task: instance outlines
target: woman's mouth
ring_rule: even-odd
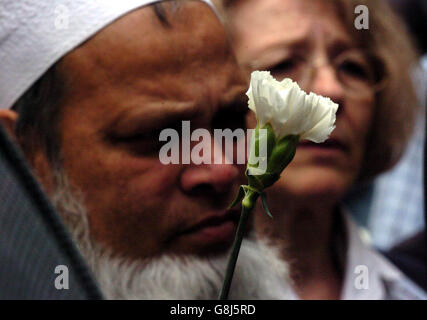
[[[297,149],[309,150],[317,155],[322,156],[333,156],[339,153],[344,153],[348,151],[348,147],[343,143],[339,139],[331,138],[322,143],[316,143],[306,140],[300,142]]]

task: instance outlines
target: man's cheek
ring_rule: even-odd
[[[142,173],[136,173],[129,177],[129,191],[136,196],[147,198],[147,200],[159,199],[164,200],[171,196],[179,187],[179,181],[182,168],[180,165],[168,165],[156,164],[149,170]]]

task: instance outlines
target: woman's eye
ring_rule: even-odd
[[[282,78],[287,77],[292,78],[295,74],[300,68],[302,60],[296,57],[292,57],[283,60],[279,63],[275,65],[271,68],[270,69],[272,75],[277,78]]]
[[[370,76],[366,66],[358,62],[352,61],[344,61],[344,62],[340,64],[339,69],[340,72],[344,73],[344,75],[349,76],[363,80],[370,80]]]

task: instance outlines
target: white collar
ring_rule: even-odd
[[[352,219],[349,213],[344,209],[342,215],[346,230],[347,242],[346,262],[343,286],[341,294],[341,299],[346,300],[372,300],[385,299],[387,295],[386,288],[386,283],[398,281],[403,277],[402,273],[379,253],[368,247],[362,240],[360,236],[360,229]]]
[[[344,224],[346,229],[347,243],[346,264],[345,268],[344,279],[341,295],[341,300],[373,300],[396,299],[425,299],[426,296],[424,292],[404,275],[401,271],[378,252],[363,242],[361,238],[361,230],[356,224],[346,209],[341,209]]]

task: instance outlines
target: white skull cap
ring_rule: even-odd
[[[72,50],[106,26],[127,13],[137,8],[166,0],[0,0],[0,109],[8,109],[58,60]],[[198,0],[206,3],[216,12],[214,7],[210,0]]]

